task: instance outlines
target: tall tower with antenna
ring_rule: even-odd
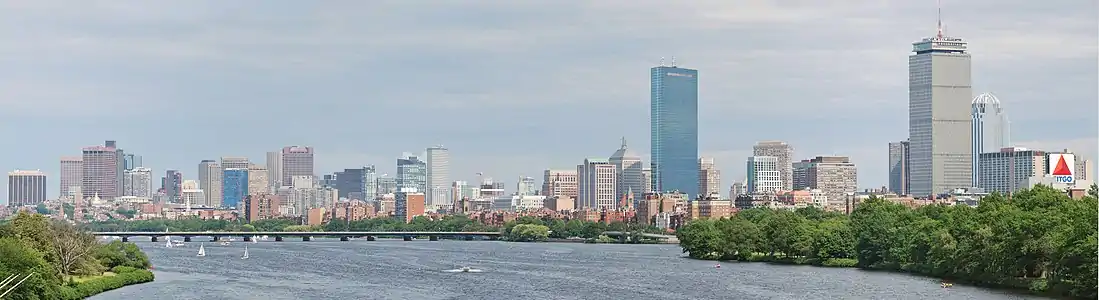
[[[698,70],[678,67],[673,56],[670,67],[662,65],[650,69],[651,86],[650,118],[651,156],[651,186],[653,191],[662,192],[679,191],[693,197],[698,196],[699,170],[698,157]]]
[[[971,57],[967,50],[967,44],[963,39],[946,35],[943,29],[940,4],[937,16],[936,35],[914,42],[912,53],[909,57],[909,127],[910,149],[909,155],[910,189],[913,196],[922,197],[935,195],[959,188],[972,187],[972,173],[971,123],[970,104],[973,97],[971,85]]]

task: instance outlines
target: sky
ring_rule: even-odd
[[[394,174],[396,157],[439,144],[451,149],[451,180],[477,180],[477,171],[513,187],[519,175],[541,178],[542,169],[574,169],[585,157],[609,157],[626,137],[630,148],[648,160],[649,69],[674,56],[679,66],[699,70],[700,155],[715,158],[725,186],[744,179],[745,160],[758,140],[783,140],[793,145],[796,159],[825,155],[849,155],[859,168],[859,188],[876,188],[887,184],[887,143],[907,139],[907,61],[913,41],[936,34],[936,1],[834,0],[651,1],[647,0],[404,1],[400,0],[344,1],[127,1],[2,0],[0,6],[0,132],[7,142],[0,159],[0,169],[41,169],[50,176],[49,197],[58,197],[59,157],[80,155],[80,148],[116,139],[122,149],[140,155],[159,178],[166,169],[180,169],[186,179],[196,179],[199,160],[242,155],[262,164],[265,153],[289,145],[314,146],[318,174],[374,164],[384,173]],[[1099,8],[1094,0],[947,0],[941,5],[946,34],[967,39],[973,59],[973,93],[992,92],[1006,105],[1015,145],[1047,150],[1069,149],[1094,160],[1098,149]]]

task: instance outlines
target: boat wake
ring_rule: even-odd
[[[484,271],[480,269],[466,268],[461,268],[459,269],[445,270],[442,272],[453,273],[477,273],[484,272]]]

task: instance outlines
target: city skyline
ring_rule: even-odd
[[[75,4],[80,14],[27,36],[22,32],[0,32],[1,36],[28,42],[4,47],[12,60],[9,86],[0,93],[5,123],[0,129],[9,139],[35,141],[35,146],[12,150],[0,160],[1,168],[39,170],[47,172],[50,198],[59,196],[59,157],[80,155],[80,148],[116,139],[127,152],[138,153],[157,178],[167,169],[181,170],[186,179],[197,179],[197,162],[233,154],[261,162],[264,153],[292,144],[316,147],[317,176],[363,165],[377,165],[379,174],[395,174],[394,158],[403,151],[443,143],[451,149],[451,180],[473,181],[477,171],[510,184],[521,175],[536,177],[545,169],[570,169],[587,157],[606,155],[624,135],[646,163],[651,161],[647,136],[648,80],[636,74],[657,64],[660,57],[676,56],[682,65],[704,73],[699,82],[699,156],[713,157],[725,187],[744,178],[744,163],[756,141],[783,140],[795,148],[795,160],[827,154],[849,156],[859,167],[859,189],[887,185],[886,143],[907,139],[906,62],[909,44],[934,33],[934,5],[929,3],[891,3],[858,10],[854,4],[789,8],[754,3],[735,11],[709,3],[670,7],[640,3],[632,8],[683,23],[653,27],[650,19],[615,18],[586,33],[559,40],[553,31],[534,29],[523,35],[548,37],[537,41],[500,31],[474,45],[443,38],[441,48],[430,45],[436,37],[398,32],[391,35],[366,34],[362,26],[318,28],[327,21],[370,18],[342,15],[369,10],[338,7],[319,8],[329,19],[253,19],[229,26],[250,33],[248,38],[173,32],[174,24],[191,29],[207,19],[197,3],[163,7],[139,4],[131,10]],[[974,91],[990,91],[1011,105],[1013,145],[1050,151],[1068,148],[1087,158],[1096,159],[1096,115],[1064,111],[1096,111],[1096,49],[1095,9],[1042,3],[1042,11],[977,0],[943,7],[948,34],[967,38],[973,55]],[[491,13],[483,22],[531,27],[559,23],[570,13],[532,3],[495,7],[468,6],[466,13]],[[337,52],[320,58],[300,56],[307,52],[274,49],[259,54],[226,47],[229,40],[243,40],[259,45],[274,45],[273,34],[300,23],[307,34],[286,36],[291,48],[309,47],[318,53]],[[36,25],[57,16],[44,1],[1,9],[4,18]],[[396,73],[417,73],[428,78],[375,77],[362,70],[388,69],[384,63],[365,61],[363,50],[408,66]],[[413,102],[426,124],[406,123],[380,112],[400,107]],[[156,34],[152,38],[121,33],[117,37],[92,30],[109,19],[108,30],[142,24]],[[608,112],[587,122],[530,122],[592,109]],[[468,72],[465,64],[505,66],[503,72],[487,70],[472,84],[451,75]],[[772,118],[789,115],[807,115],[808,120],[757,131],[745,130]],[[289,126],[279,130],[264,129],[275,123],[259,115],[295,116],[311,126]],[[370,50],[356,35],[401,42]],[[607,3],[578,18],[596,20],[619,7]],[[362,126],[326,126],[335,122],[368,123],[375,138],[358,138]],[[226,122],[222,112],[253,111],[247,122]],[[444,115],[477,115],[486,121],[445,121]],[[1056,19],[1039,27],[1013,24],[1020,19]],[[503,147],[530,140],[533,135],[546,142],[535,147]],[[218,143],[178,142],[181,133]],[[517,18],[533,10],[546,15],[522,22]],[[295,8],[290,4],[261,8],[260,12]],[[840,119],[816,117],[839,112],[853,117]],[[446,5],[403,12],[427,14]],[[467,24],[451,36],[476,32]],[[111,69],[110,74],[91,76],[88,70]],[[51,115],[49,126],[21,126],[42,121]],[[134,127],[134,118],[157,120]],[[546,56],[566,49],[570,57]],[[383,132],[390,122],[401,131]],[[451,26],[431,21],[417,26]],[[20,68],[34,66],[36,70],[18,73]],[[812,129],[835,134],[807,134]],[[738,36],[729,42],[717,36]],[[226,132],[231,127],[249,134]],[[786,111],[799,106],[805,113]],[[404,23],[385,18],[377,22]],[[187,47],[164,47],[186,42]]]

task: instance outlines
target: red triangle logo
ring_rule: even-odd
[[[1051,175],[1056,176],[1072,176],[1072,171],[1066,162],[1063,156],[1060,156],[1058,161]]]

